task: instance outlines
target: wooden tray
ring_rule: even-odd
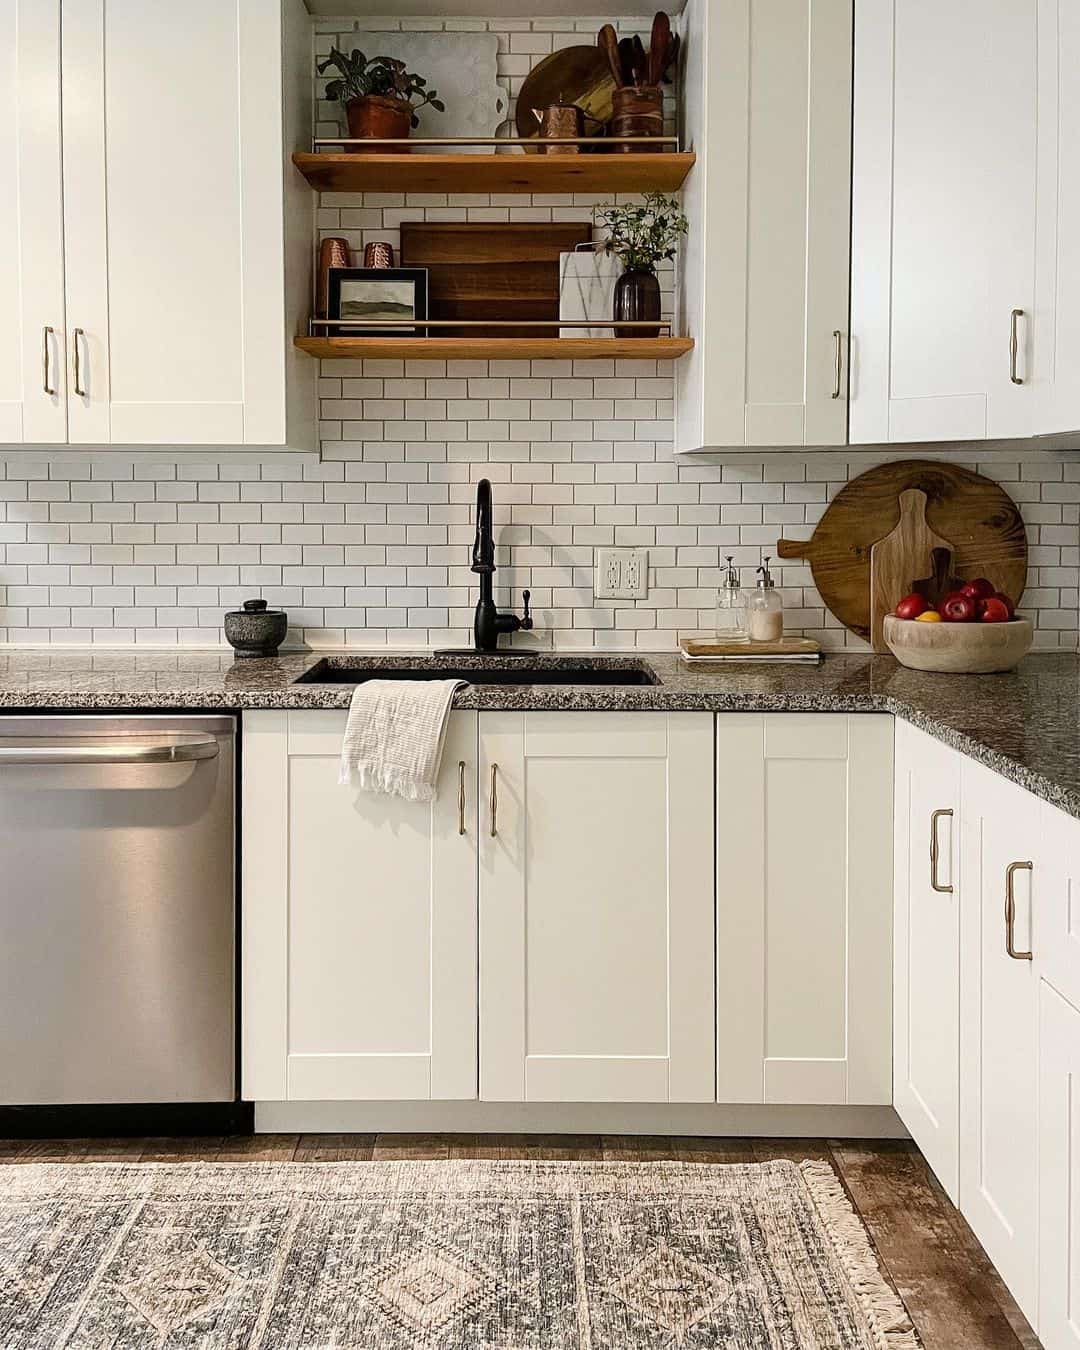
[[[590,222],[485,224],[405,222],[401,224],[401,266],[427,267],[429,275],[429,317],[440,319],[557,320],[559,316],[559,256],[593,237]],[[558,324],[549,329],[501,329],[435,330],[439,336],[559,338]]]
[[[907,460],[875,467],[848,483],[830,502],[810,541],[778,540],[777,553],[783,559],[806,559],[811,565],[814,581],[828,609],[847,627],[867,640],[871,635],[871,547],[891,533],[900,521],[900,493],[915,488],[927,494],[926,520],[933,533],[949,541],[953,550],[951,572],[968,579],[983,574],[1019,604],[1027,577],[1027,539],[1018,507],[1001,487],[988,478],[958,466],[931,461]]]

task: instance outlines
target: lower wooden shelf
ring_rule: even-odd
[[[316,358],[378,359],[476,359],[487,360],[510,359],[626,359],[675,360],[693,349],[694,339],[679,337],[544,338],[540,337],[516,338],[438,337],[418,338],[396,337],[315,337],[299,336],[293,339],[296,347]]]

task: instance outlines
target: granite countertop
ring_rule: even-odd
[[[458,692],[454,707],[486,710],[885,711],[903,718],[1080,819],[1080,655],[1032,654],[1013,673],[978,676],[924,674],[901,667],[891,656],[828,655],[820,666],[764,666],[692,667],[672,654],[588,658],[613,668],[646,663],[660,681],[652,686],[471,685]],[[0,711],[99,710],[345,709],[350,703],[353,685],[292,683],[329,653],[287,654],[273,659],[237,660],[224,650],[62,650],[0,649]],[[331,659],[351,665],[430,666],[433,657],[418,653],[334,653]],[[453,664],[512,667],[519,658],[453,657]],[[572,665],[586,654],[546,654],[529,661],[548,666]]]

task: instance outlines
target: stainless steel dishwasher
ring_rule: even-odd
[[[0,717],[0,1104],[13,1105],[232,1101],[235,1095],[235,722],[230,716],[59,716]]]

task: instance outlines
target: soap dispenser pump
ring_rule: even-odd
[[[757,642],[779,642],[783,635],[783,602],[775,586],[769,567],[772,555],[764,555],[762,564],[756,570],[759,578],[756,587],[747,604],[749,623],[750,640]]]

